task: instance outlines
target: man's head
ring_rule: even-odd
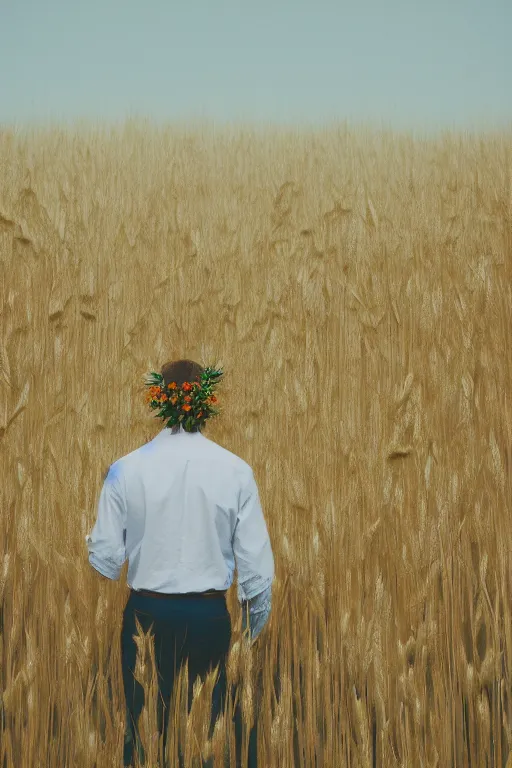
[[[179,388],[186,382],[191,382],[197,379],[204,371],[203,367],[197,363],[187,359],[165,363],[160,370],[164,380],[164,384],[166,388],[171,382],[175,382]],[[179,425],[175,425],[172,430],[173,434],[179,430]],[[192,429],[193,432],[201,431],[198,426]]]

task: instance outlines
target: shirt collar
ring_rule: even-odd
[[[184,437],[187,439],[194,439],[203,438],[204,440],[204,435],[199,431],[192,433],[186,432],[181,424],[180,425],[179,432],[172,434],[172,428],[164,427],[158,434],[155,439],[159,439],[166,440],[172,438]]]

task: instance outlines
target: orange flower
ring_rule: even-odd
[[[189,405],[183,405],[182,408],[183,410],[187,411],[187,412],[191,410],[191,406]]]
[[[189,402],[192,400],[191,396],[188,395],[184,397],[184,401]]]
[[[162,401],[165,402],[169,399],[168,398],[167,394],[164,393],[161,398]]]
[[[183,383],[182,389],[185,391],[189,391],[192,389],[192,385],[190,383],[186,382]]]
[[[176,389],[177,385],[176,382],[172,382],[168,384],[168,389]]]
[[[173,405],[176,404],[178,398],[175,396],[171,398],[171,402]]]
[[[202,415],[202,411],[200,411],[198,415],[198,417],[199,419]]]
[[[217,400],[216,396],[212,395],[210,399],[211,399],[211,402],[217,402]]]

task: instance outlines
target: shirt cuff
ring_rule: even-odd
[[[89,561],[92,566],[101,574],[107,578],[116,581],[120,578],[121,569],[116,569],[111,566],[98,558],[92,553],[89,556]]]
[[[261,632],[268,621],[271,609],[272,589],[270,585],[266,590],[250,599],[248,602],[249,610],[249,619],[251,642],[254,642]],[[242,632],[244,633],[247,628],[247,616],[245,608],[242,614]]]
[[[262,592],[256,595],[249,600],[249,613],[252,615],[269,612],[271,606],[272,590],[272,586],[269,586]]]
[[[242,583],[238,582],[238,598],[240,605],[243,601],[247,601],[260,594],[272,586],[273,580],[273,576],[265,578],[258,576],[253,576]]]

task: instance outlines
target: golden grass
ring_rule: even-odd
[[[313,133],[160,129],[129,123],[115,130],[87,129],[0,133],[0,252],[1,281],[0,376],[1,567],[0,766],[120,766],[125,715],[120,670],[119,636],[127,586],[102,580],[89,565],[83,537],[92,528],[104,468],[161,429],[143,403],[140,381],[146,370],[179,356],[225,365],[222,417],[208,425],[206,434],[249,462],[255,471],[276,559],[272,618],[248,660],[238,647],[240,620],[234,587],[227,600],[235,624],[232,675],[242,674],[244,712],[250,718],[258,707],[261,766],[354,768],[503,766],[512,747],[512,531],[510,502],[512,273],[512,135],[443,136],[433,140],[343,128]],[[203,748],[209,683],[205,684],[188,722],[177,704],[171,740],[187,737],[187,766]],[[155,692],[150,645],[145,643],[140,677]],[[233,732],[222,723],[214,748],[219,760]],[[147,745],[155,724],[151,702],[141,724]],[[252,704],[261,677],[260,703]]]

